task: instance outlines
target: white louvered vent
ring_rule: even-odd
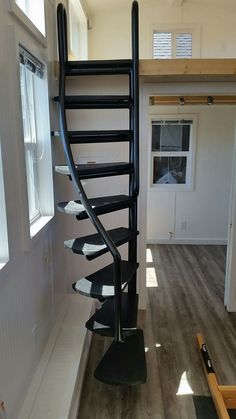
[[[183,32],[175,31],[169,32],[167,31],[163,32],[159,32],[155,31],[153,34],[153,58],[161,59],[176,58],[192,58],[192,32]]]
[[[172,56],[172,33],[170,32],[154,32],[153,35],[153,56],[154,58],[163,59],[171,58]]]
[[[176,36],[176,58],[191,58],[192,56],[192,34],[190,33],[177,33]]]

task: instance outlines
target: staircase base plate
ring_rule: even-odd
[[[123,332],[124,336],[122,343],[113,342],[101,360],[94,373],[95,378],[108,384],[121,386],[124,385],[135,385],[145,383],[147,377],[145,353],[143,331],[139,329]]]

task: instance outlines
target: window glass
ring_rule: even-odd
[[[163,120],[153,120],[151,130],[151,185],[162,185],[158,187],[163,189],[164,185],[180,185],[190,187],[193,183],[193,170],[192,153],[193,149],[192,142],[192,132],[193,120],[185,119],[178,120],[174,118],[173,119]]]
[[[153,174],[153,183],[158,184],[186,184],[186,177],[187,157],[154,157]]]
[[[3,172],[2,163],[1,146],[0,148],[0,198],[1,202],[0,209],[0,223],[1,227],[0,242],[0,270],[5,264],[9,258],[8,240],[7,227],[6,213],[5,200],[4,185]]]
[[[32,22],[43,35],[45,35],[45,19],[44,4],[44,0],[16,0],[16,3],[18,6]]]
[[[20,79],[21,91],[22,113],[24,134],[25,154],[27,181],[29,212],[30,224],[42,216],[42,211],[39,196],[39,178],[38,157],[37,130],[36,107],[36,85],[43,77],[43,65],[31,56],[25,51],[21,51],[20,56]]]
[[[154,31],[153,36],[153,58],[163,59],[176,58],[192,58],[192,32],[186,32],[174,31],[170,32],[160,31]]]
[[[20,46],[20,79],[23,127],[25,155],[28,201],[30,228],[31,237],[37,233],[54,214],[53,189],[51,151],[49,113],[48,94],[46,66],[36,58],[27,50]]]

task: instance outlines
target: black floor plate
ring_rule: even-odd
[[[114,328],[114,298],[111,298],[105,302],[100,309],[96,311],[94,315],[86,322],[86,326],[91,332],[99,334],[103,336],[109,336],[114,337],[115,333]],[[132,329],[137,327],[138,298],[137,293],[131,301],[127,293],[122,293],[122,327],[126,329]]]
[[[193,400],[197,419],[218,419],[218,417],[213,401],[211,397],[201,396],[193,396]],[[236,419],[236,410],[228,410],[229,415],[231,419]]]
[[[116,343],[114,340],[111,345],[101,360],[94,373],[95,378],[108,384],[121,386],[122,385],[135,385],[145,383],[147,377],[145,353],[143,330],[136,330],[134,331],[127,332],[122,343]]]
[[[106,299],[114,296],[114,291],[113,268],[113,264],[111,264],[92,274],[87,277],[81,279],[72,285],[74,291],[78,292],[83,295],[93,298],[98,298],[96,299],[104,298]],[[136,271],[139,265],[137,263],[133,263],[126,261],[121,261],[122,283],[123,287],[125,287]]]

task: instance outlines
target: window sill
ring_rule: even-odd
[[[53,217],[54,216],[42,216],[44,217],[40,217],[40,219],[33,223],[30,227],[30,235],[31,239],[34,239],[37,235],[49,222]]]
[[[152,192],[189,192],[193,192],[194,190],[195,189],[191,186],[185,186],[187,185],[181,186],[181,185],[174,187],[172,185],[169,187],[165,185],[153,185],[149,187],[149,191]]]
[[[4,259],[6,260],[0,261],[0,271],[2,271],[7,265],[9,261],[9,259]]]
[[[9,0],[9,10],[12,15],[33,35],[42,45],[42,46],[46,48],[47,46],[47,37],[43,35],[40,31],[20,8],[15,2],[15,0]]]

